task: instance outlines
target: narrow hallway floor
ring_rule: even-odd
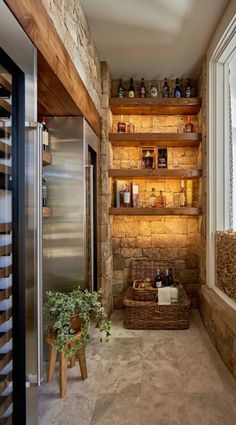
[[[109,343],[99,343],[99,333],[96,328],[93,332],[93,337],[86,350],[88,378],[85,382],[81,380],[79,366],[68,370],[68,384],[67,395],[64,400],[59,399],[58,369],[51,385],[46,384],[41,387],[39,405],[39,425],[236,425],[236,383],[213,346],[205,330],[197,310],[192,310],[191,329],[183,331],[141,331],[127,330],[123,328],[123,311],[114,311],[112,318],[112,336]]]

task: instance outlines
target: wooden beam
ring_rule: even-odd
[[[65,47],[58,33],[41,0],[34,1],[30,0],[23,0],[19,1],[11,0],[4,0],[7,5],[12,12],[49,66],[69,95],[76,106],[81,112],[97,135],[100,135],[100,119],[99,114],[94,104]]]

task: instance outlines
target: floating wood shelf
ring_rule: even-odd
[[[42,154],[43,160],[43,166],[47,166],[52,164],[52,157],[51,153],[47,152],[48,151],[43,151],[43,156]]]
[[[171,98],[110,98],[110,108],[113,114],[120,115],[122,114],[127,115],[190,115],[197,114],[200,110],[202,103],[201,98],[183,98],[179,99]]]
[[[0,164],[0,174],[9,175],[11,175],[11,167],[4,165]]]
[[[152,146],[165,147],[191,147],[198,146],[202,139],[201,133],[135,133],[131,134],[125,133],[126,134],[116,133],[109,133],[109,140],[113,146],[124,147],[148,147]]]
[[[12,90],[11,82],[10,84],[1,74],[0,76],[0,85],[6,89],[9,93],[10,94]]]
[[[201,214],[201,208],[191,207],[174,208],[168,207],[164,207],[166,208],[110,208],[110,215],[139,215],[143,216],[150,215],[159,215],[164,216],[169,215],[181,215],[196,216]]]
[[[10,116],[12,112],[12,108],[11,104],[2,98],[0,96],[0,116],[4,117],[8,117]]]
[[[0,256],[2,256],[9,255],[12,251],[12,246],[11,244],[7,244],[9,245],[0,246]]]
[[[173,179],[196,178],[201,177],[202,171],[198,169],[142,169],[110,169],[108,173],[109,177],[124,178],[160,178],[165,179],[163,178]]]
[[[2,234],[11,232],[12,227],[12,223],[0,223],[0,234]]]
[[[44,218],[48,218],[52,216],[52,208],[50,207],[43,207],[43,216]]]
[[[0,278],[7,277],[12,273],[12,266],[10,266],[6,267],[0,268]],[[1,294],[1,290],[0,289],[0,294]],[[0,300],[1,298],[1,297],[0,295]]]
[[[1,141],[0,142],[0,158],[9,158],[12,152],[12,150],[11,146]]]

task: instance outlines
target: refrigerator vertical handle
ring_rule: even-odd
[[[42,125],[38,123],[37,134],[36,165],[37,174],[36,181],[36,204],[36,246],[36,275],[37,307],[36,306],[37,314],[37,338],[38,342],[37,357],[37,384],[40,385],[42,380],[42,358],[43,336],[42,309],[42,267]]]
[[[94,186],[93,182],[94,176],[94,166],[92,165],[85,165],[87,166],[85,167],[89,169],[89,176],[90,196],[90,235],[91,241],[90,245],[91,249],[90,253],[91,259],[91,291],[95,290],[94,289],[94,200],[93,196]]]

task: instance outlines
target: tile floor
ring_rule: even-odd
[[[111,339],[109,343],[99,343],[99,333],[96,328],[93,332],[93,337],[87,348],[88,380],[81,381],[79,366],[69,370],[68,375],[68,386],[67,397],[63,400],[59,399],[58,374],[50,385],[46,384],[41,387],[39,407],[39,425],[236,425],[236,383],[224,365],[215,349],[212,345],[201,321],[198,311],[193,310],[190,329],[183,331],[136,331],[124,329],[122,325],[123,311],[115,311],[112,317],[113,326]]]

